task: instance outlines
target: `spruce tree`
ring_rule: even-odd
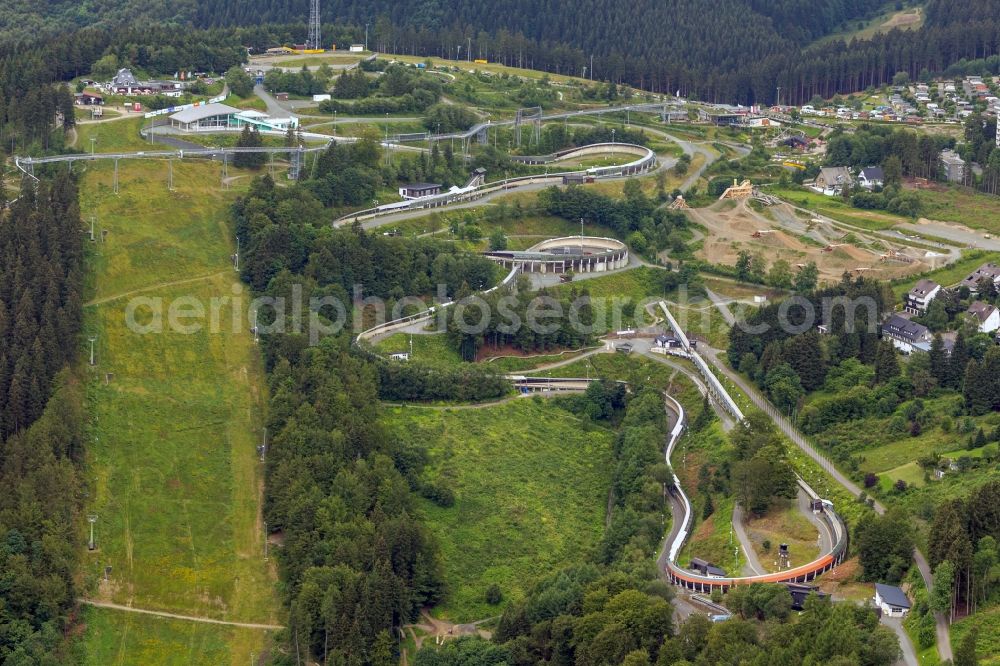
[[[969,351],[967,342],[964,333],[960,330],[957,334],[953,348],[950,355],[949,364],[949,378],[948,387],[961,391],[964,379],[964,373],[969,357]]]
[[[888,340],[883,339],[879,344],[876,351],[875,362],[875,375],[874,380],[876,384],[882,384],[901,374],[895,349],[892,343]]]
[[[945,387],[950,384],[951,370],[947,353],[945,349],[942,337],[939,333],[935,333],[932,340],[929,353],[930,367],[931,374],[937,379],[939,386]]]

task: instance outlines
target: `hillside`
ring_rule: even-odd
[[[529,0],[470,1],[428,0],[389,1],[327,0],[322,7],[325,43],[362,41],[367,24],[370,47],[378,51],[419,56],[472,57],[564,74],[587,74],[588,78],[627,84],[656,92],[675,92],[713,102],[773,103],[779,85],[785,102],[800,103],[817,94],[825,97],[888,83],[899,70],[915,78],[923,71],[939,71],[962,60],[964,69],[996,71],[994,35],[1000,30],[1000,0],[972,3],[931,0],[922,9],[925,19],[919,29],[880,30],[878,19],[897,7],[877,0],[829,0],[825,2],[741,0],[600,1],[550,0],[542,10]],[[72,5],[63,1],[35,7],[19,1],[0,4],[0,38],[34,37],[91,25],[233,27],[240,43],[255,49],[304,40],[308,1],[273,3],[251,0],[172,3],[124,1],[120,3]],[[112,40],[112,50],[135,54],[135,43]],[[863,26],[877,23],[876,30],[863,30]]]

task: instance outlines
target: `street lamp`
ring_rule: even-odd
[[[89,362],[91,366],[95,366],[95,349],[94,344],[96,340],[96,336],[92,336],[88,338],[90,345],[90,360]]]
[[[96,549],[95,543],[94,530],[94,525],[98,517],[97,515],[92,514],[88,516],[88,521],[90,524],[90,535],[88,543],[88,550],[92,551]]]
[[[92,156],[94,156],[95,152],[95,146],[97,138],[95,137],[91,137],[90,139],[92,146]]]
[[[237,236],[236,238],[237,244],[236,252],[234,256],[234,270],[239,271],[239,258],[241,238]]]

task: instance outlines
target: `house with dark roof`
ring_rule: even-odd
[[[994,285],[1000,284],[1000,266],[993,263],[985,263],[960,282],[960,287],[967,287],[972,294],[978,293],[979,284],[984,278],[992,281]]]
[[[883,614],[889,617],[904,617],[909,611],[911,607],[911,603],[903,590],[898,587],[877,583],[876,582],[874,600],[876,607],[880,608]]]
[[[399,188],[399,195],[404,199],[413,199],[440,194],[441,192],[441,184],[425,183],[411,183],[403,186]]]
[[[992,332],[1000,329],[1000,310],[989,304],[978,300],[971,303],[965,313],[977,324],[979,332],[986,333]]]
[[[859,174],[857,180],[858,185],[864,189],[871,190],[877,187],[881,187],[884,183],[884,172],[882,167],[876,166],[863,168]]]
[[[922,343],[930,343],[931,335],[927,328],[900,315],[895,314],[882,325],[882,337],[890,340],[896,348],[906,354],[910,353]]]
[[[75,95],[76,103],[82,105],[103,105],[104,101],[103,96],[97,93],[86,91],[84,91]]]
[[[905,295],[904,311],[917,315],[925,313],[930,303],[941,291],[941,286],[932,280],[922,279]]]
[[[654,337],[654,344],[656,348],[677,348],[681,347],[681,343],[679,339],[672,335],[661,334]]]

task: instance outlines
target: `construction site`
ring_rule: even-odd
[[[823,280],[837,280],[846,272],[855,275],[869,273],[880,279],[891,279],[919,273],[942,265],[953,259],[947,249],[935,252],[894,242],[889,239],[856,231],[845,231],[826,219],[809,216],[787,204],[776,200],[762,201],[752,194],[752,189],[745,183],[729,189],[718,202],[704,208],[683,208],[704,234],[697,257],[713,264],[734,265],[740,252],[746,250],[763,258],[769,267],[780,258],[787,261],[794,270],[814,261]]]

